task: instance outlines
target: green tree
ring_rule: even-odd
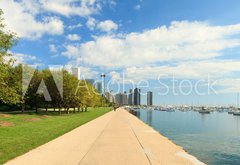
[[[61,113],[61,110],[63,105],[63,101],[61,91],[62,89],[58,89],[62,88],[60,84],[62,84],[63,83],[62,74],[63,71],[61,70],[43,70],[42,73],[44,82],[47,87],[49,93],[51,97],[51,102],[44,102],[46,103],[54,109],[55,112],[56,108],[59,108],[59,113]],[[59,83],[59,88],[58,88],[57,86]],[[54,73],[54,78],[53,76]]]
[[[10,82],[13,82],[11,81],[12,79],[11,72],[12,66],[14,62],[11,57],[12,56],[9,50],[11,49],[13,45],[15,45],[18,39],[15,33],[8,31],[6,32],[5,26],[3,23],[3,13],[1,9],[0,10],[0,102],[8,104],[15,104],[19,102],[19,96],[17,92]]]
[[[76,105],[76,101],[78,101],[76,93],[77,85],[78,87],[78,82],[79,80],[75,77],[70,74],[66,71],[64,71],[63,74],[63,105],[65,109],[67,112],[68,113],[69,113],[69,109],[72,108],[76,108],[77,104]]]

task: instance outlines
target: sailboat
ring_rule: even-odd
[[[240,116],[240,112],[239,103],[239,92],[237,95],[237,107],[236,111],[233,112],[233,115]]]
[[[232,114],[237,110],[233,107],[230,107],[228,110],[228,114]]]

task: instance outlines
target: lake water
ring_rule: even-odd
[[[202,114],[193,111],[183,112],[180,111],[170,112],[146,110],[139,110],[137,113],[138,118],[151,126],[160,133],[184,148],[187,152],[196,157],[203,162],[210,165],[240,165],[240,116],[236,116],[226,113],[214,112],[210,114]]]

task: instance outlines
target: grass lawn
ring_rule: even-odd
[[[6,126],[0,126],[0,164],[1,164],[7,161],[25,153],[32,149],[52,140],[53,139],[68,132],[81,125],[102,115],[110,111],[112,108],[89,108],[88,112],[83,112],[67,115],[62,115],[60,116],[56,114],[48,114],[47,116],[43,114],[39,115],[35,114],[13,114],[4,116],[0,116],[0,123],[8,125]]]

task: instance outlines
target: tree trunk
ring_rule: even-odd
[[[78,107],[78,112],[80,112],[80,107]]]
[[[69,114],[69,108],[65,109],[67,110],[67,114]]]
[[[59,107],[59,113],[61,116],[61,109],[63,108]]]
[[[38,106],[36,104],[35,111],[37,114],[38,112]]]
[[[88,108],[88,107],[86,105],[85,110],[86,113]]]
[[[46,102],[45,106],[46,112],[48,115],[48,104]]]
[[[38,113],[38,96],[36,94],[35,99],[35,112]]]
[[[25,105],[26,104],[22,103],[21,108],[22,113],[26,112],[25,111]]]
[[[76,113],[76,108],[74,106],[74,113]]]

